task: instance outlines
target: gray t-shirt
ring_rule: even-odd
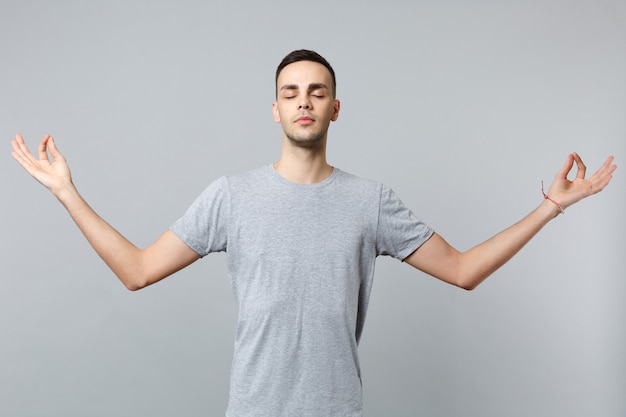
[[[378,182],[361,179],[335,168],[331,176],[320,183],[306,185],[288,182],[269,165],[241,175],[222,177],[210,185],[170,229],[201,256],[218,251],[226,251],[229,275],[239,312],[232,365],[228,417],[349,417],[362,415],[362,393],[357,347],[363,328],[373,277],[375,260],[378,255],[389,255],[402,260],[428,240],[433,232],[407,209],[391,190]]]

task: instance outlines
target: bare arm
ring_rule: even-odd
[[[566,162],[555,178],[548,192],[550,200],[546,199],[534,210],[521,220],[488,240],[465,252],[459,252],[451,246],[440,236],[436,234],[419,248],[405,259],[408,264],[444,281],[468,290],[473,289],[516,254],[546,224],[560,213],[559,205],[564,209],[582,199],[603,190],[609,183],[616,166],[612,165],[613,157],[609,157],[596,173],[585,180],[586,167],[576,153],[569,155]],[[571,181],[566,178],[573,167],[574,161],[577,166],[576,178]]]
[[[99,255],[129,290],[137,290],[160,280],[190,264],[199,258],[198,254],[183,243],[175,234],[168,230],[146,249],[139,249],[103,220],[85,201],[78,192],[72,181],[70,171],[65,160],[57,148],[52,137],[46,134],[38,146],[38,161],[29,151],[21,135],[18,134],[12,142],[13,150],[12,155],[25,170],[54,194],[65,207],[81,231]],[[49,160],[48,151],[53,159]]]

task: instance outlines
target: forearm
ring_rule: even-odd
[[[509,260],[517,253],[552,219],[558,214],[558,208],[550,201],[544,200],[537,208],[521,220],[488,240],[459,255],[457,268],[458,278],[458,285],[463,288],[470,289],[474,288]]]
[[[68,184],[61,189],[53,193],[65,207],[76,224],[94,249],[126,287],[132,290],[140,288],[145,285],[143,281],[141,250],[134,245],[119,233],[95,212],[87,203],[72,184]]]

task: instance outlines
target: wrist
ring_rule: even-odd
[[[71,181],[60,185],[56,187],[50,189],[53,195],[62,203],[66,205],[73,199],[79,195],[77,190],[74,185]]]
[[[546,218],[550,220],[557,217],[562,213],[558,206],[549,200],[544,198],[538,208],[543,214]]]
[[[548,195],[546,193],[545,194],[543,181],[541,181],[541,191],[543,195],[545,201],[543,202],[548,202],[552,204],[558,211],[556,215],[554,217],[559,214],[563,214],[566,212],[565,211],[562,205],[558,202],[553,199]]]

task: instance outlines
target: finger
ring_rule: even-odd
[[[609,171],[611,174],[617,167],[616,165],[612,165],[613,159],[614,161],[614,156],[609,156],[603,164],[598,170],[599,172],[604,171]]]
[[[573,157],[575,162],[576,162],[577,167],[577,171],[576,178],[583,179],[584,179],[586,172],[586,167],[579,155],[577,153],[573,153]]]
[[[617,166],[612,164],[614,158],[611,155],[605,162],[598,170],[590,179],[594,193],[602,190],[611,181],[613,172],[616,170]]]
[[[43,138],[40,143],[38,148],[38,152],[39,160],[46,161],[48,161],[48,154],[47,150],[48,146],[48,143],[51,138],[52,137],[48,134],[43,137]]]
[[[598,169],[588,180],[592,181],[597,178],[601,178],[607,175],[609,175],[617,168],[616,165],[612,165],[614,158],[613,156],[609,156],[606,160]]]
[[[566,179],[568,174],[571,170],[573,166],[574,160],[573,154],[569,154],[567,158],[565,163],[561,169],[556,175],[555,178],[564,179]]]
[[[20,144],[19,138],[15,138],[17,139],[12,141],[13,148],[12,155],[17,162],[28,172],[32,175],[34,171],[36,162],[33,157],[28,150],[22,139]]]
[[[16,149],[16,150],[22,147],[26,147],[25,141],[24,140],[21,134],[17,133],[14,140],[11,141],[12,144],[14,149]]]
[[[19,162],[23,165],[25,163],[33,163],[37,162],[29,150],[23,138],[20,134],[16,134],[16,139],[12,141],[13,151],[14,149],[13,155],[17,160],[19,156]]]
[[[50,136],[48,143],[48,149],[51,155],[55,161],[63,158],[57,147],[53,137]]]

